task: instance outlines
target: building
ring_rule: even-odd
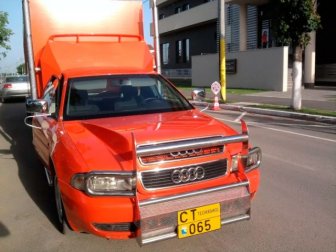
[[[271,27],[272,18],[266,0],[226,0],[226,12],[225,16],[226,24],[226,53],[228,61],[227,66],[227,83],[229,87],[258,88],[282,91],[286,91],[291,82],[291,72],[290,47],[276,47],[276,39],[273,35]],[[218,26],[218,0],[157,0],[159,22],[158,27],[160,39],[161,63],[162,73],[172,79],[184,79],[191,80],[194,86],[207,86],[218,79],[218,45],[219,41]],[[310,62],[306,63],[305,80],[309,82],[315,81],[315,67],[314,60],[307,56]],[[306,54],[315,56],[315,37],[313,33],[312,45]],[[327,53],[322,57],[317,57],[317,62],[322,64]],[[324,63],[329,65],[335,62],[336,57]],[[318,40],[319,33],[317,33],[317,50],[322,42]],[[325,23],[331,23],[328,19]],[[323,10],[327,12],[329,8]],[[321,50],[325,50],[322,45]]]

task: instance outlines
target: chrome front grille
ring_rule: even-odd
[[[153,171],[147,171],[141,172],[141,178],[143,185],[146,189],[155,189],[175,186],[179,185],[188,184],[211,179],[219,177],[225,175],[227,171],[227,159],[223,159],[213,162],[206,163],[191,165],[193,166],[187,166],[171,168],[167,168]]]

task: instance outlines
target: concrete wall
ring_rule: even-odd
[[[209,86],[215,81],[219,81],[219,61],[218,54],[205,54],[207,55],[202,55],[192,56],[192,86],[203,87]]]
[[[252,50],[233,53],[228,53],[226,56],[227,59],[237,59],[237,72],[234,74],[227,74],[227,87],[232,88],[252,88],[287,92],[288,70],[288,47],[275,47],[273,48]],[[209,86],[213,82],[219,80],[218,58],[218,54],[209,54],[207,55],[192,56],[192,82],[193,86]]]

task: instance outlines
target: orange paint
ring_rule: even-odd
[[[194,208],[204,204],[188,194],[214,189],[239,201],[242,196],[229,186],[246,189],[249,201],[256,192],[259,184],[259,168],[247,172],[241,155],[249,154],[247,141],[243,144],[245,133],[240,134],[228,126],[197,110],[176,90],[172,84],[154,71],[153,64],[153,57],[143,39],[142,22],[142,1],[84,0],[29,0],[35,68],[41,69],[36,72],[38,97],[48,102],[51,116],[40,116],[33,119],[34,125],[41,128],[33,128],[33,144],[40,158],[52,177],[57,176],[65,212],[69,224],[74,231],[90,233],[110,239],[124,239],[140,236],[140,240],[145,241],[144,233],[149,232],[146,228],[154,223],[161,227],[160,214],[147,222],[143,219],[141,210],[146,202],[159,199],[164,201],[171,197],[186,195],[178,204],[174,205],[174,199],[166,202],[172,206],[172,216],[190,203]],[[155,188],[143,178],[149,174],[154,174],[154,184],[164,182]],[[231,165],[233,156],[239,157],[239,167],[232,172]],[[101,183],[105,183],[105,195],[98,195]],[[121,106],[123,102],[132,105],[131,98],[137,105],[131,108]],[[126,87],[134,92],[132,98],[127,97]],[[134,195],[123,196],[119,191],[132,193],[134,189]],[[221,204],[232,204],[235,200],[227,202],[221,197]],[[108,194],[116,191],[115,184],[119,186],[118,195]],[[74,105],[74,101],[82,101],[82,105]],[[98,180],[103,173],[107,180]],[[153,203],[154,208],[164,203]],[[48,82],[54,79],[58,80],[50,85]],[[179,175],[177,182],[172,178]],[[188,202],[192,197],[195,203]],[[131,183],[135,177],[135,186]],[[243,212],[247,209],[239,209]]]

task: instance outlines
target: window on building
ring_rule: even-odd
[[[190,5],[187,3],[186,5],[185,3],[182,7],[182,10],[185,11],[190,9]]]
[[[189,63],[190,61],[190,39],[182,39],[184,40],[180,40],[176,41],[176,63]]]
[[[225,31],[226,41],[226,48],[227,52],[235,52],[239,51],[239,38],[240,40],[239,33],[240,26],[239,21],[239,5],[233,4],[227,4],[226,7],[226,28],[225,26],[226,32]]]
[[[177,42],[176,40],[176,63],[183,63],[183,48],[182,44],[183,46],[182,40],[178,40]]]
[[[169,43],[165,43],[161,45],[162,58],[162,62],[164,66],[165,65],[169,64]]]
[[[183,42],[183,62],[185,63],[189,63],[190,61],[190,39],[184,39]]]
[[[258,46],[258,10],[257,6],[253,5],[248,5],[247,14],[247,48],[248,50],[252,49],[256,49]]]

